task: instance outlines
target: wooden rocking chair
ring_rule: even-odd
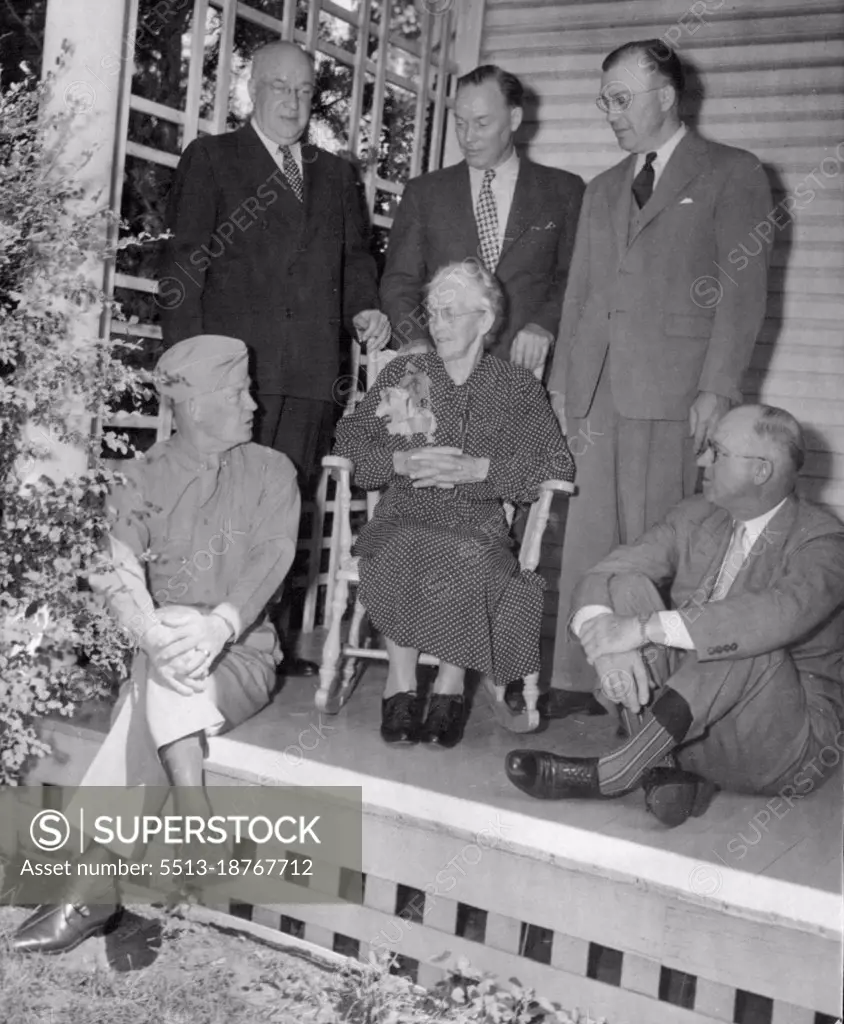
[[[341,623],[348,604],[350,586],[359,584],[358,559],[351,554],[354,540],[351,521],[353,461],[342,457],[326,456],[321,464],[335,475],[336,488],[329,568],[330,580],[326,602],[327,636],[323,647],[319,689],[315,697],[316,708],[328,714],[337,714],[350,697],[362,675],[364,660],[387,661],[388,651],[361,642],[361,633],[366,611],[356,595],[346,643],[341,642]],[[533,571],[538,565],[543,537],[554,492],[573,494],[575,486],[567,481],[551,480],[541,483],[539,497],[531,506],[519,555],[521,569]],[[539,673],[535,672],[524,678],[525,711],[518,713],[512,712],[504,700],[505,687],[496,686],[490,677],[483,677],[483,683],[498,722],[511,732],[530,732],[539,727],[540,717],[537,707]],[[396,352],[385,352],[370,361],[371,381]],[[367,519],[371,518],[379,492],[367,492]],[[419,663],[435,667],[439,660],[421,652]]]

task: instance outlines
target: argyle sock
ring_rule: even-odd
[[[687,733],[692,721],[691,712],[685,700],[674,690],[666,689],[655,702],[652,709],[644,711],[636,733],[625,745],[599,759],[597,768],[600,792],[606,795],[613,795],[633,789],[638,785],[644,772],[662,762]]]

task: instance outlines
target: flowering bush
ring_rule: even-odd
[[[85,580],[98,562],[105,519],[103,497],[115,475],[104,462],[98,417],[121,401],[136,405],[146,394],[140,375],[120,358],[134,344],[99,337],[99,313],[121,314],[94,282],[103,260],[115,258],[107,240],[118,232],[107,208],[76,185],[92,153],[84,153],[69,167],[65,154],[82,116],[71,110],[50,113],[51,80],[38,84],[30,78],[0,94],[0,624],[0,783],[17,783],[31,757],[47,752],[37,733],[37,719],[50,711],[70,715],[79,700],[104,691],[108,681],[124,664],[128,645]],[[110,443],[128,453],[126,439],[109,435]],[[67,472],[75,459],[81,472]],[[121,245],[140,243],[137,239],[123,239]]]

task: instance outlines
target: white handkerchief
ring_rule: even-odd
[[[692,204],[694,202],[692,198],[688,197],[684,197],[680,202],[680,205],[688,204]]]

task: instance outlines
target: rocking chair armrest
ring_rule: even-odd
[[[353,473],[354,469],[354,464],[352,460],[339,456],[328,455],[323,457],[322,462],[322,467],[326,469],[334,469],[343,472]]]
[[[545,480],[540,485],[540,490],[565,493],[574,494],[575,490],[575,484],[571,482],[562,480]]]

